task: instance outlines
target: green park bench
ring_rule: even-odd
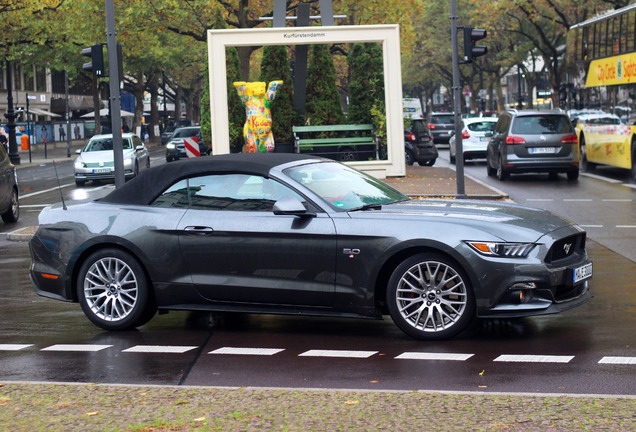
[[[307,153],[343,161],[379,159],[379,137],[375,134],[371,124],[361,124],[357,125],[332,125],[310,126],[293,126],[295,153]],[[329,136],[328,138],[315,136],[320,134]]]

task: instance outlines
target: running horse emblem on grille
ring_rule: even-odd
[[[566,255],[568,255],[572,246],[572,243],[566,243],[565,245],[564,243],[563,249]]]

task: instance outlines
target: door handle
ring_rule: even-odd
[[[214,230],[210,227],[204,226],[188,226],[184,228],[184,230],[187,234],[204,236],[212,234]]]

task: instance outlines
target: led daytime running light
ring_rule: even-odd
[[[514,258],[521,258],[526,257],[535,246],[533,243],[508,243],[486,242],[468,242],[468,244],[483,255],[492,256]]]

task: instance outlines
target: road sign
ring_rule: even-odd
[[[184,141],[185,148],[187,157],[190,158],[195,157],[199,157],[200,155],[200,151],[197,137],[192,137],[190,138],[185,138]]]

